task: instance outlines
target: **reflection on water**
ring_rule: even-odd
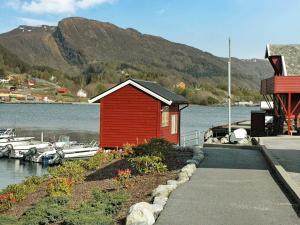
[[[0,127],[12,127],[17,128],[17,134],[21,136],[33,136],[40,140],[42,130],[44,135],[44,141],[53,140],[58,140],[59,135],[69,135],[71,140],[75,140],[79,142],[89,142],[93,140],[99,140],[99,123],[100,119],[99,110],[99,105],[92,104],[90,105],[74,105],[52,104],[0,104]],[[204,131],[213,126],[224,124],[227,122],[227,107],[213,107],[192,105],[182,111],[181,131],[183,133],[195,130]],[[21,182],[26,176],[41,175],[47,171],[39,164],[29,163],[23,164],[18,160],[0,159],[0,190],[9,184]],[[258,109],[251,107],[232,107],[232,121],[238,121],[250,118],[250,111]]]
[[[0,159],[0,189],[4,188],[8,185],[11,184],[18,183],[24,180],[25,177],[32,176],[39,176],[45,174],[47,170],[43,168],[41,164],[34,163],[24,162],[20,160],[8,159]]]

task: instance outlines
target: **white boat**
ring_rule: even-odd
[[[15,137],[15,129],[11,128],[1,128],[0,131],[0,139],[7,138]]]
[[[64,159],[70,159],[85,158],[90,157],[96,154],[99,149],[97,141],[93,141],[89,144],[73,144],[68,146],[66,145],[62,148],[42,149],[38,150],[36,154],[30,158],[31,161],[39,163],[44,162],[51,164],[56,161],[60,161]]]
[[[23,144],[17,145],[13,145],[13,149],[10,151],[9,156],[11,158],[22,158],[36,153],[37,150],[46,151],[51,150],[57,148],[62,148],[66,145],[68,146],[78,143],[75,141],[70,141],[68,136],[60,136],[58,142],[53,143],[47,142],[36,141],[26,142]],[[35,150],[30,152],[29,151],[30,149]]]

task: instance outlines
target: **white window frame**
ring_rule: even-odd
[[[177,134],[178,132],[178,116],[177,114],[173,114],[172,116],[171,114],[171,134]]]
[[[169,108],[168,106],[164,106],[162,109],[161,120],[161,127],[168,127],[169,125]]]

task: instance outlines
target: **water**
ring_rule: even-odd
[[[19,135],[35,136],[39,137],[42,130],[44,133],[44,140],[56,138],[61,134],[69,135],[72,140],[77,140],[83,142],[87,142],[93,139],[98,140],[99,122],[100,118],[99,111],[99,105],[95,104],[72,105],[70,104],[65,105],[59,104],[0,104],[0,127],[16,127]],[[214,107],[192,105],[182,111],[182,116],[181,133],[197,130],[204,131],[213,126],[220,125],[227,123],[227,107]],[[18,160],[14,160],[0,159],[0,189],[5,187],[9,184],[21,182],[26,176],[41,175],[47,171],[39,164],[27,163],[23,164]],[[258,109],[251,107],[232,107],[232,120],[235,121],[245,120],[250,118],[250,111]]]

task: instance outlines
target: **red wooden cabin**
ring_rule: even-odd
[[[268,58],[274,70],[274,76],[261,81],[261,92],[264,96],[267,102],[273,101],[274,105],[274,124],[278,131],[277,133],[280,134],[284,133],[284,126],[286,126],[288,134],[292,134],[293,131],[297,131],[300,132],[300,95],[300,45],[267,45],[266,53],[265,57]]]
[[[135,145],[143,143],[153,138],[163,138],[175,144],[180,143],[180,111],[188,105],[187,100],[183,97],[173,93],[167,90],[156,83],[148,81],[130,79],[112,88],[101,94],[90,99],[89,103],[100,103],[100,147],[105,148],[122,148],[127,143]]]

